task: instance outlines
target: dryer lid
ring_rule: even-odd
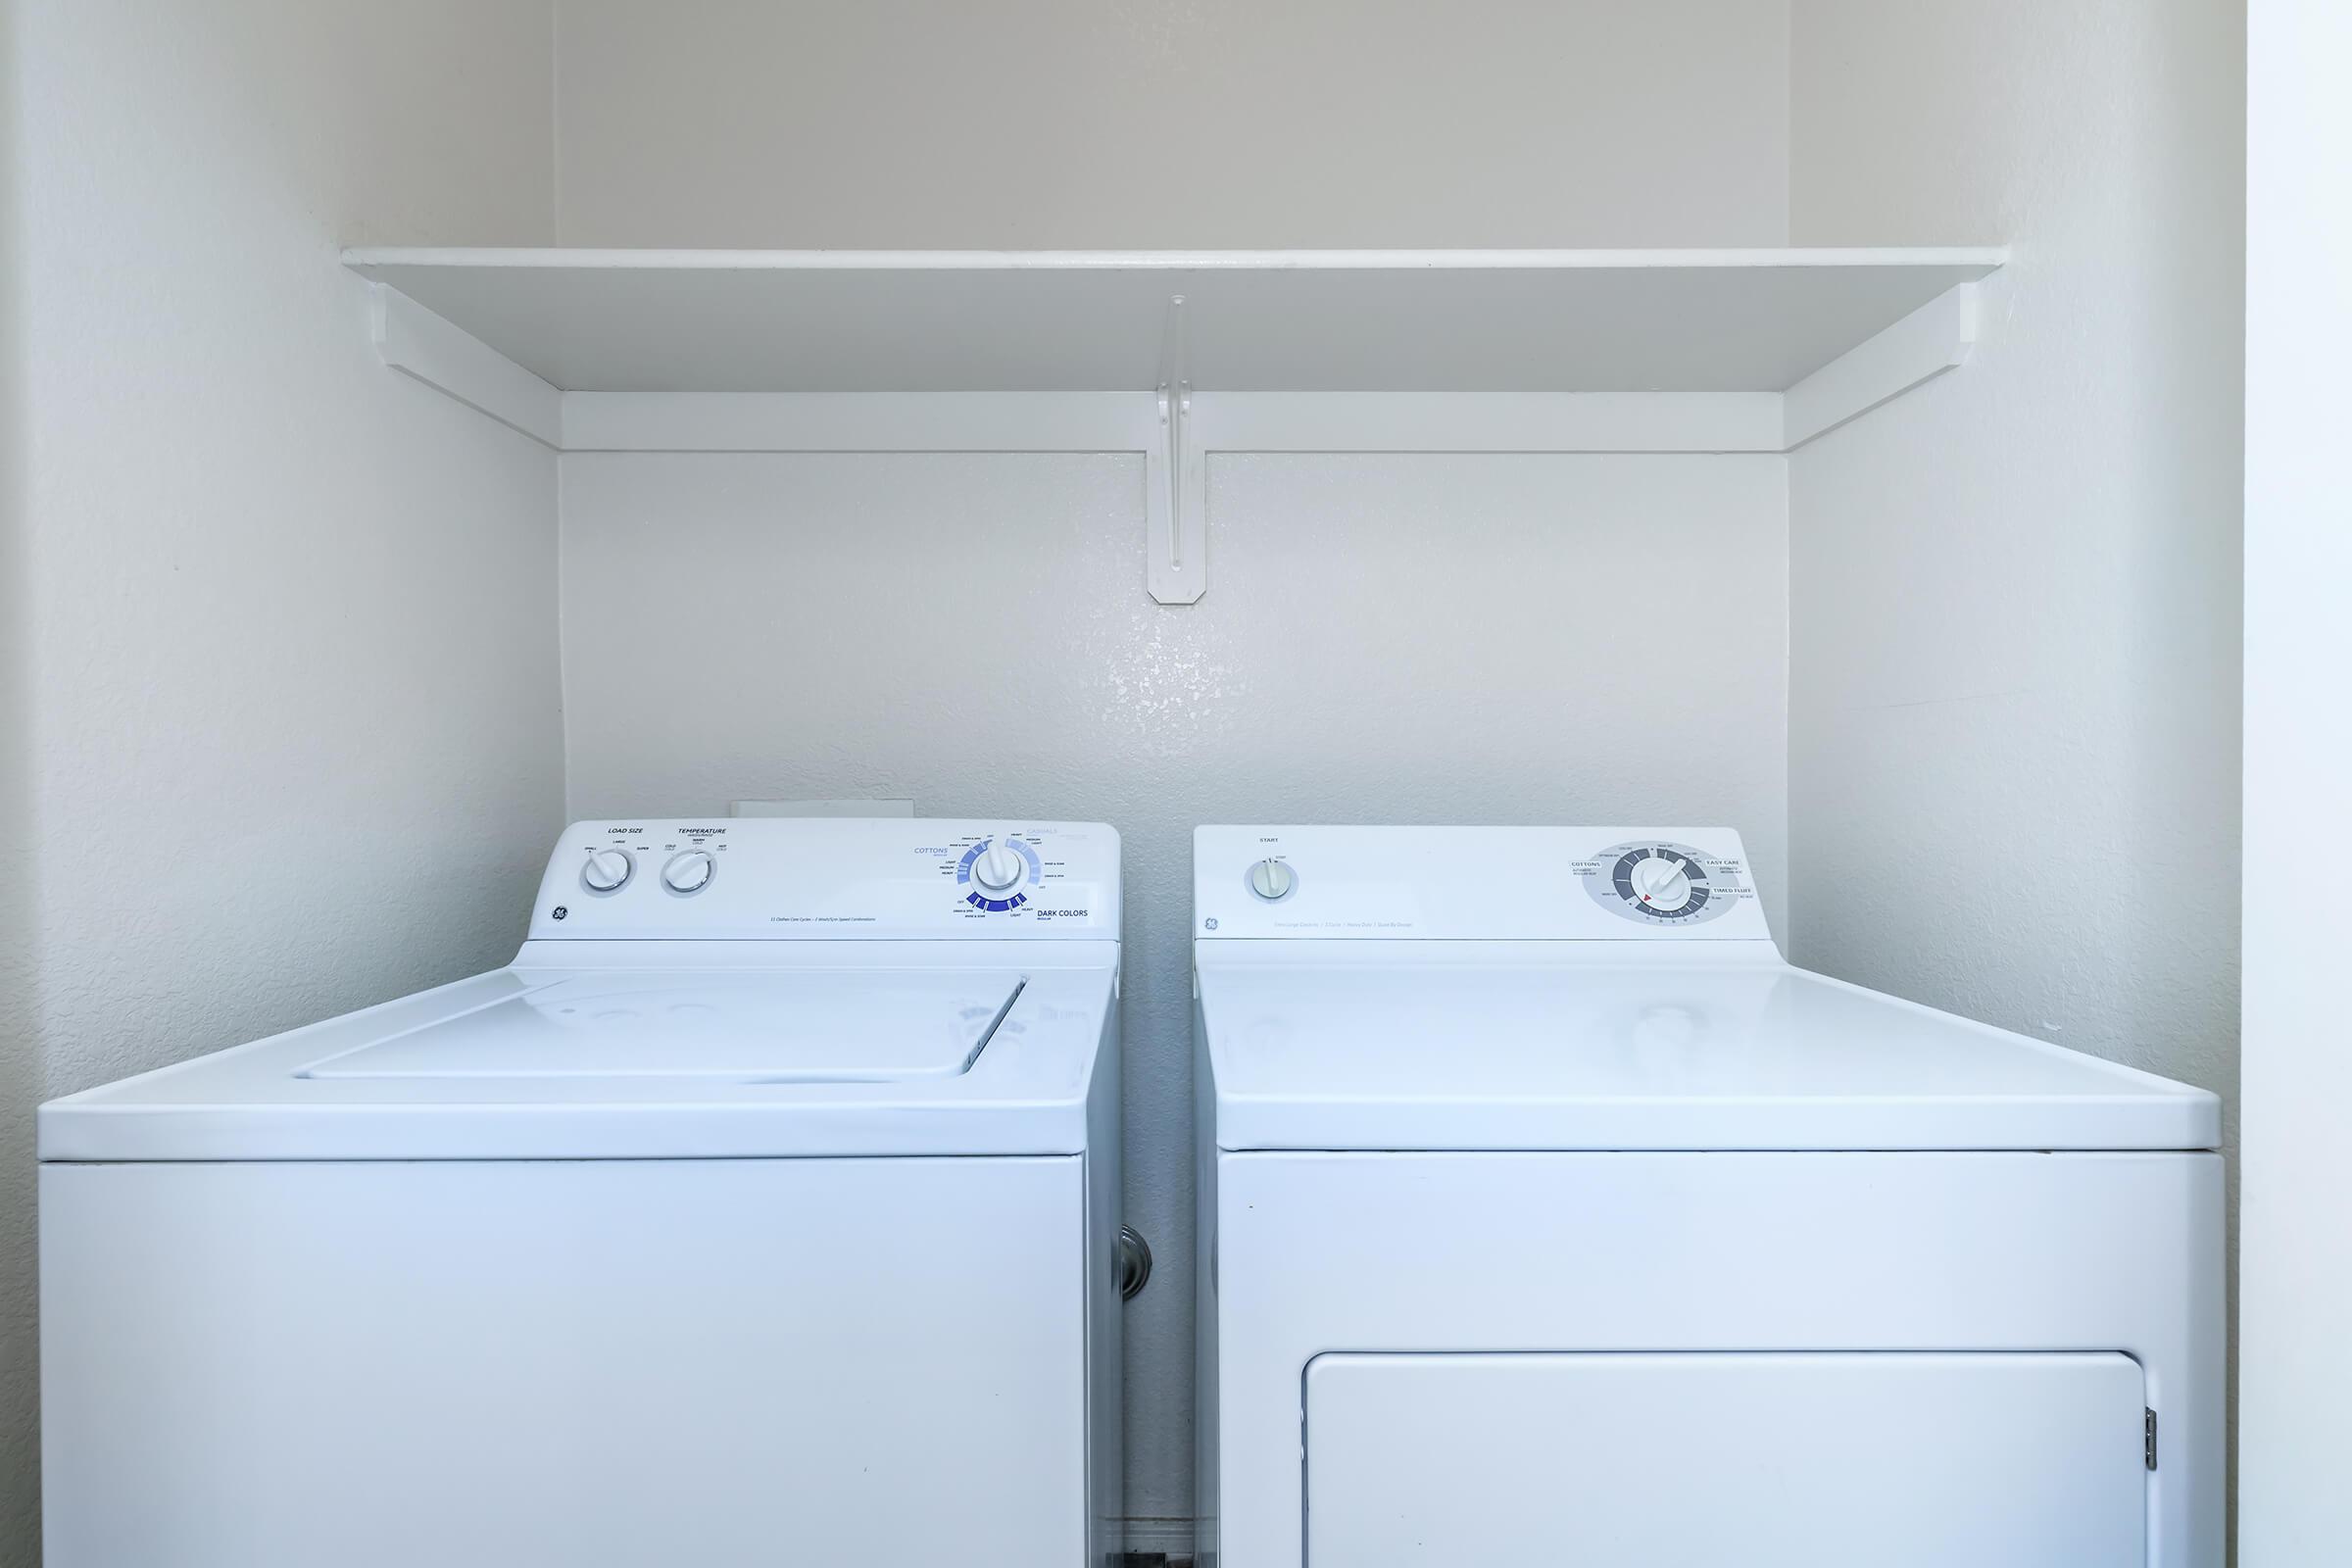
[[[1416,944],[1450,950],[1424,959],[1393,952],[1294,963],[1201,961],[1201,1013],[1214,1080],[1217,1144],[1227,1150],[2205,1150],[2219,1145],[2219,1102],[2208,1092],[1780,964],[1592,963],[1478,956],[1477,945]]]

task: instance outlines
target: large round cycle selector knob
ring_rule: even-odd
[[[1287,896],[1296,885],[1296,876],[1291,867],[1280,859],[1269,858],[1257,861],[1250,870],[1249,881],[1251,892],[1260,899],[1269,902],[1279,901]]]
[[[1629,880],[1638,898],[1646,906],[1661,910],[1679,909],[1689,904],[1692,885],[1691,866],[1689,861],[1662,855],[1654,855],[1637,861],[1629,869]]]
[[[971,879],[976,886],[990,895],[1001,896],[1021,885],[1027,879],[1028,861],[1003,838],[990,842],[973,861],[970,868]]]
[[[683,852],[671,858],[663,868],[662,877],[664,887],[679,895],[691,895],[708,886],[714,872],[714,859],[710,853],[697,850]]]
[[[1717,918],[1749,895],[1740,880],[1741,867],[1738,861],[1710,857],[1685,844],[1644,840],[1611,846],[1592,857],[1586,883],[1595,900],[1622,916],[1646,924],[1687,925]]]
[[[628,882],[634,871],[634,861],[625,850],[614,848],[601,848],[588,855],[581,876],[583,885],[592,892],[609,893],[616,890]]]

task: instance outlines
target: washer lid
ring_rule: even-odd
[[[818,969],[760,974],[595,973],[554,980],[468,1011],[321,1058],[300,1072],[311,1079],[702,1078],[750,1083],[883,1082],[957,1075],[970,1069],[1023,989],[1020,975],[983,971],[920,973]]]
[[[2219,1105],[2210,1093],[1780,964],[1568,963],[1520,956],[1539,944],[1452,945],[1444,956],[1420,956],[1437,944],[1355,945],[1300,962],[1250,961],[1247,949],[1300,948],[1297,944],[1200,944],[1201,1013],[1214,1079],[1217,1143],[1227,1150],[2180,1150],[2218,1147]]]
[[[704,1158],[899,1155],[1072,1155],[1088,1150],[1090,1110],[1104,1102],[1119,950],[1114,942],[719,942],[531,944],[510,967],[52,1102],[38,1111],[40,1158],[94,1161]]]

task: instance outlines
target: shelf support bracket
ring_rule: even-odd
[[[440,316],[381,282],[369,283],[371,336],[381,362],[388,366],[554,449],[563,449],[561,391]]]
[[[1195,428],[1185,340],[1185,296],[1171,296],[1166,312],[1160,365],[1155,389],[1158,436],[1147,457],[1148,586],[1152,599],[1165,605],[1191,604],[1201,598],[1206,586],[1204,464]]]
[[[1784,395],[1784,450],[1790,452],[1966,362],[1977,337],[1979,317],[1978,283],[1966,282],[1956,285],[1788,388]]]

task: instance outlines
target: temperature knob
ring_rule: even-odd
[[[972,862],[970,873],[973,884],[992,896],[1001,896],[1021,885],[1027,877],[1027,860],[1004,839],[992,841]]]
[[[698,892],[708,885],[714,873],[714,860],[710,853],[702,851],[686,851],[675,856],[664,865],[662,882],[671,891],[681,895],[689,895]]]
[[[1297,883],[1295,873],[1284,861],[1269,858],[1256,862],[1250,869],[1249,881],[1251,892],[1260,899],[1269,902],[1277,901],[1287,896]]]
[[[588,856],[581,874],[582,883],[588,890],[598,893],[609,893],[616,890],[628,882],[634,871],[634,861],[625,850],[608,847],[595,850]]]

